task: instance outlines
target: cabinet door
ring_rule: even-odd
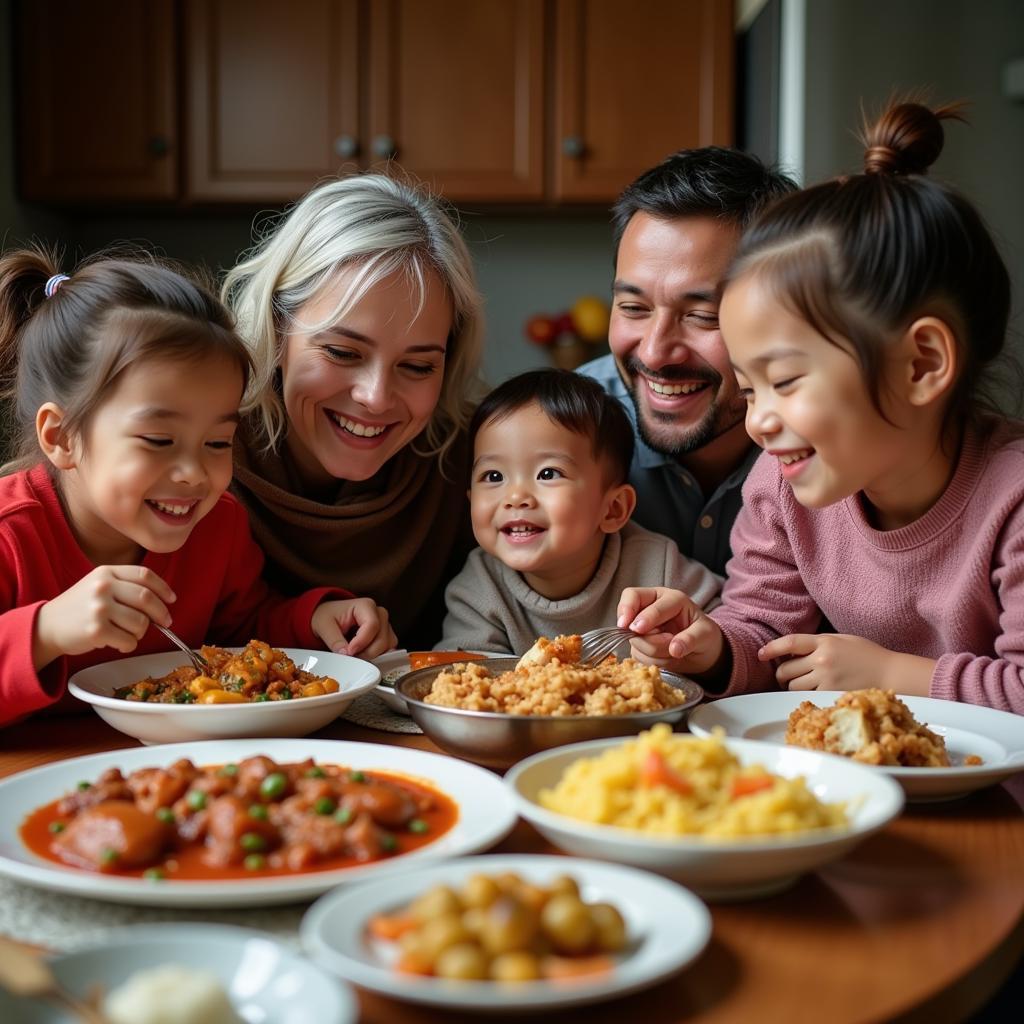
[[[175,73],[175,29],[172,0],[92,0],[88,3],[71,3],[66,0],[26,0],[15,7],[18,26],[17,75],[20,147],[20,195],[29,200],[85,201],[174,199],[178,190]]]
[[[377,0],[371,6],[369,102],[369,158],[381,167],[391,158],[450,199],[470,201],[539,200],[544,195],[543,116],[544,0]]]
[[[554,194],[555,200],[612,201],[633,178],[678,149],[714,144],[727,145],[732,143],[734,38],[732,0],[631,0],[628,5],[616,0],[556,0]]]
[[[336,173],[358,153],[358,0],[209,0],[188,0],[185,6],[188,133],[187,198],[198,200],[243,200],[276,202],[297,199],[323,177]]]

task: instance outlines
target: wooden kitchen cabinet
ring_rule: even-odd
[[[556,0],[556,48],[554,66],[553,199],[564,201],[610,201],[631,181],[675,150],[697,146],[731,144],[733,127],[734,33],[732,0]]]
[[[69,201],[146,201],[175,199],[179,193],[174,13],[174,0],[91,0],[87,3],[64,0],[30,0],[15,8],[15,54],[18,71],[18,177],[21,195],[28,200]]]
[[[321,179],[342,171],[397,166],[456,203],[550,205],[611,202],[638,173],[679,148],[732,141],[733,0],[289,0],[20,0],[23,58],[18,100],[24,126],[22,192],[27,198],[281,203],[297,199]]]
[[[320,179],[335,173],[355,157],[359,139],[360,61],[358,0],[295,0],[285,5],[278,0],[185,0],[184,66],[188,149],[184,195],[191,200],[287,201],[301,196]]]

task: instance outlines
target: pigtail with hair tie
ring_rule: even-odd
[[[70,279],[69,275],[58,273],[54,273],[46,282],[44,288],[44,294],[47,299],[53,298],[60,287],[62,283]]]

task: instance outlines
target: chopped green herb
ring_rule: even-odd
[[[380,836],[380,846],[383,852],[392,852],[397,849],[398,844],[396,838],[392,835],[385,833]]]
[[[266,693],[259,693],[254,696],[253,700],[257,702],[265,702],[271,699],[269,697]]]
[[[344,806],[337,809],[334,814],[334,820],[341,825],[346,825],[352,820],[352,811],[347,807]]]
[[[258,853],[250,853],[243,859],[243,866],[248,870],[252,871],[262,869],[265,865],[265,859],[263,855]]]
[[[314,802],[313,809],[316,814],[321,815],[330,815],[335,809],[335,803],[330,797],[321,797]]]
[[[115,863],[119,858],[119,852],[111,848],[107,847],[102,850],[100,857],[101,863],[104,865],[110,865]]]
[[[153,867],[145,870],[142,877],[152,881],[159,881],[165,879],[166,876],[164,871],[160,868]]]
[[[429,829],[427,822],[422,819],[414,818],[408,822],[409,831],[419,834],[426,833]]]
[[[350,774],[350,782],[363,783],[367,781],[367,778],[364,772],[360,771],[352,771]]]
[[[57,834],[65,830],[66,824],[60,821],[54,821],[49,824],[48,828],[51,833]]]
[[[154,813],[158,820],[166,824],[174,823],[175,817],[173,810],[169,807],[161,807]]]
[[[207,794],[200,790],[193,790],[187,794],[186,801],[189,808],[195,811],[200,811],[206,808],[207,804]]]
[[[292,692],[286,688],[281,691],[279,699],[284,700],[290,700],[292,697]]]
[[[80,791],[86,791],[93,787],[90,782],[84,780],[77,783],[77,789]]]
[[[176,694],[173,699],[175,703],[183,704],[194,703],[195,701],[195,695],[188,690],[184,690]]]

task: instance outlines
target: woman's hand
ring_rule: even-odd
[[[336,653],[372,659],[397,646],[397,639],[389,624],[387,611],[368,597],[347,600],[326,602],[316,607],[311,620],[311,629],[324,643],[326,647]],[[348,640],[347,635],[354,629],[356,633]]]
[[[894,690],[902,694],[927,696],[935,663],[932,659],[890,651],[866,639],[847,634],[790,634],[771,641],[758,651],[760,661],[786,658],[776,671],[776,678],[780,685],[791,690],[851,690],[875,687]]]
[[[642,635],[631,642],[632,652],[639,660],[680,673],[695,674],[707,672],[720,664],[726,647],[720,628],[684,592],[662,587],[647,588],[628,588],[624,590],[617,607],[617,625]]]
[[[78,655],[103,647],[110,647],[124,654],[134,650],[153,622],[170,627],[172,619],[167,605],[176,601],[176,596],[166,582],[149,569],[134,565],[99,566],[65,592],[42,606],[37,617],[33,643],[33,658],[37,671],[62,655]]]

